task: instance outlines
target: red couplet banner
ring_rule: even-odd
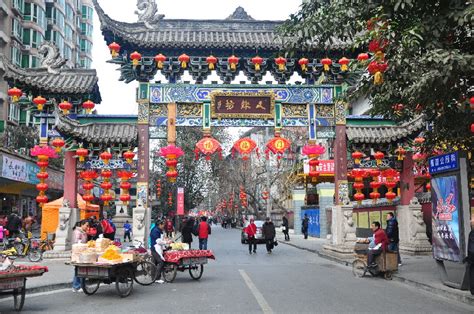
[[[184,188],[178,188],[177,191],[177,215],[184,215]]]

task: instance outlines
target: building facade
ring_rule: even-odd
[[[64,68],[81,68],[90,69],[92,61],[93,3],[89,0],[2,0],[0,4],[0,54],[17,66],[23,68],[35,68],[40,67],[40,54],[45,54],[37,48],[45,41],[49,41],[58,47],[60,56],[66,60]],[[0,132],[3,132],[6,124],[13,124],[28,123],[34,120],[32,116],[28,120],[25,113],[18,106],[8,103],[7,86],[6,80],[0,80]],[[2,77],[5,70],[0,65],[0,77]]]

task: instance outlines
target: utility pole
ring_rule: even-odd
[[[270,181],[271,183],[270,172],[270,159],[268,159],[265,164],[266,170],[266,183],[268,191],[268,198],[266,201],[266,217],[271,217],[271,213],[272,205],[271,207],[272,201],[271,192],[271,188]],[[269,135],[269,131],[267,126],[265,129],[265,137],[264,142],[268,141]]]

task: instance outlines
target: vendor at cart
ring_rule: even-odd
[[[367,263],[369,267],[375,267],[377,266],[375,262],[375,257],[379,255],[383,252],[387,250],[388,240],[387,236],[384,231],[381,227],[379,222],[375,221],[371,224],[371,228],[373,232],[373,238],[374,246],[369,246],[368,255],[367,257],[368,259]]]
[[[157,266],[157,271],[159,275],[164,264],[163,251],[161,246],[164,242],[164,222],[161,220],[157,220],[154,227],[150,230],[150,246],[151,253],[155,261],[155,265]],[[160,280],[157,282],[162,283],[162,281]]]
[[[81,221],[77,223],[73,230],[73,244],[80,243],[87,243],[88,236],[87,232],[89,228],[89,221],[87,220],[81,220]],[[75,274],[73,278],[72,291],[75,292],[79,292],[81,288],[82,280],[78,277]]]

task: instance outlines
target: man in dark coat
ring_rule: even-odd
[[[193,233],[194,223],[194,219],[190,217],[190,218],[187,219],[183,227],[182,228],[182,241],[183,243],[187,243],[189,246],[189,248],[191,248],[191,244],[193,240],[192,233]]]
[[[262,227],[262,232],[265,239],[267,252],[269,254],[271,254],[274,246],[274,239],[276,235],[275,227],[273,223],[270,219],[271,218],[267,217],[265,222]]]
[[[22,226],[22,222],[20,217],[14,212],[13,212],[8,216],[7,220],[6,229],[7,229],[9,233],[9,237],[12,238],[18,237],[20,234],[20,230]]]
[[[398,265],[401,266],[402,264],[400,255],[399,250],[399,233],[398,222],[396,218],[394,217],[394,213],[390,211],[387,215],[387,223],[386,234],[389,241],[388,250],[391,251],[395,252],[395,250],[398,254]]]
[[[304,235],[304,239],[307,239],[308,237],[309,220],[308,215],[306,214],[304,214],[304,218],[302,222],[302,232]]]
[[[474,229],[470,231],[468,239],[468,254],[466,259],[469,264],[470,288],[471,295],[474,295]]]
[[[285,241],[289,241],[290,240],[289,233],[289,224],[288,219],[285,214],[282,219],[282,223],[283,231],[285,237]]]

